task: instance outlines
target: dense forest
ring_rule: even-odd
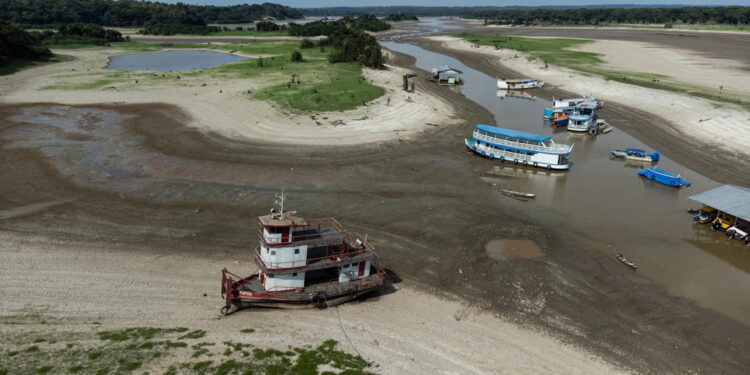
[[[268,17],[278,19],[295,19],[304,17],[300,10],[276,4],[268,3],[248,5],[222,6],[204,6],[181,4],[169,4],[157,2],[129,0],[0,0],[0,18],[27,27],[47,26],[71,23],[91,23],[107,26],[134,27],[143,27],[149,24],[170,24],[203,25],[210,23],[242,23],[251,22]]]
[[[289,35],[294,36],[310,36],[329,35],[343,28],[349,28],[375,32],[389,30],[391,25],[371,15],[363,15],[356,17],[344,17],[336,21],[317,21],[304,24],[300,24],[290,23],[287,29]]]
[[[352,16],[364,14],[370,14],[383,17],[393,14],[411,14],[422,17],[450,16],[463,17],[477,12],[490,11],[517,10],[525,10],[536,9],[540,7],[514,6],[485,6],[461,7],[463,6],[449,7],[401,6],[369,6],[367,7],[342,7],[312,8],[300,9],[304,14],[310,16]],[[624,4],[614,5],[605,4],[601,5],[576,6],[574,5],[564,6],[545,6],[544,9],[564,9],[589,8],[649,8],[656,7],[660,8],[681,7],[680,5],[658,5],[660,4],[646,5],[642,4],[636,5]]]
[[[397,13],[393,14],[390,14],[384,18],[387,21],[395,22],[400,21],[417,21],[419,20],[417,16],[413,14]]]
[[[0,66],[18,60],[37,59],[50,57],[52,52],[45,46],[39,34],[30,33],[15,25],[0,19]]]
[[[129,38],[124,36],[119,32],[115,30],[108,30],[96,24],[73,23],[60,26],[56,32],[50,30],[46,30],[39,33],[43,42],[49,45],[83,44],[92,45],[109,45],[110,42],[120,42],[129,40]]]
[[[465,15],[467,17],[485,19],[490,23],[505,24],[588,24],[611,23],[641,23],[645,24],[658,23],[669,24],[673,23],[696,24],[750,24],[750,7],[730,6],[732,7],[692,7],[670,8],[633,8],[629,9],[621,8],[577,9],[560,10],[550,9],[487,11],[480,11]]]

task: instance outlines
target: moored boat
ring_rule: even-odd
[[[575,132],[587,132],[591,129],[594,124],[596,120],[596,115],[592,113],[593,114],[586,114],[578,113],[569,116],[569,119],[567,125],[567,130]]]
[[[660,152],[647,153],[645,150],[632,148],[628,148],[623,150],[617,150],[611,151],[611,154],[616,157],[631,160],[647,162],[657,162],[660,157]]]
[[[603,101],[599,101],[592,97],[581,97],[583,98],[563,99],[557,99],[553,98],[553,108],[570,107],[577,106],[582,104],[588,106],[592,106],[597,109],[602,108],[604,103]]]
[[[258,217],[260,246],[255,250],[254,259],[259,272],[246,277],[240,277],[224,269],[222,273],[221,293],[226,303],[221,312],[228,315],[233,310],[252,306],[267,307],[303,307],[307,306],[326,307],[345,302],[380,288],[384,283],[384,271],[374,263],[378,256],[365,238],[356,234],[351,235],[333,218],[307,221],[293,211],[284,212],[282,202],[280,212]]]
[[[512,90],[519,89],[525,89],[538,88],[543,86],[544,82],[534,79],[497,79],[497,85],[498,89]]]
[[[465,144],[467,148],[478,154],[492,159],[543,168],[564,170],[571,168],[568,158],[574,146],[563,144],[557,144],[548,136],[539,135],[487,125],[480,124],[475,127],[471,139],[466,139]]]
[[[655,167],[653,168],[642,169],[638,171],[638,175],[645,177],[648,179],[653,180],[662,184],[674,187],[690,186],[691,182],[683,180],[679,174],[675,174]]]
[[[502,192],[507,195],[510,195],[518,197],[527,198],[535,198],[535,194],[531,193],[526,193],[510,190],[505,189],[501,189],[501,193]]]

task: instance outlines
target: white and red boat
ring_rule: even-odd
[[[221,310],[225,315],[242,308],[254,306],[265,307],[302,307],[313,306],[321,308],[337,305],[378,289],[384,284],[384,271],[374,263],[378,256],[366,239],[356,233],[350,234],[333,218],[306,221],[294,211],[284,212],[282,202],[281,211],[258,217],[260,227],[258,231],[260,246],[255,250],[254,259],[259,272],[247,277],[240,277],[224,269],[222,273],[222,295],[227,303]]]

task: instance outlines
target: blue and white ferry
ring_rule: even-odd
[[[570,169],[570,164],[568,158],[574,146],[563,144],[557,144],[548,136],[539,135],[481,124],[475,126],[471,140],[466,138],[465,143],[469,149],[478,154],[493,159],[542,168],[561,170]]]

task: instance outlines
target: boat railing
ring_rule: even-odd
[[[499,149],[493,149],[490,153],[496,158],[504,157],[506,159],[527,160],[531,160],[531,155],[524,154],[517,152],[507,150]]]
[[[340,242],[348,238],[348,233],[341,225],[338,221],[333,218],[326,218],[311,220],[307,225],[300,227],[295,227],[292,232],[291,236],[287,237],[285,242],[283,237],[275,235],[267,237],[263,227],[257,230],[258,235],[264,245],[269,246],[288,245],[293,243],[301,245],[307,242],[325,243],[330,242]],[[305,234],[296,234],[309,230],[314,230],[316,231]]]
[[[524,143],[496,137],[476,131],[475,131],[473,137],[483,141],[505,146],[513,147],[518,149],[536,151],[550,153],[565,153],[570,151],[570,145],[554,144],[550,146],[542,145],[537,145],[528,143]]]
[[[256,258],[265,268],[280,271],[306,267],[313,264],[322,262],[329,263],[338,263],[362,254],[375,251],[374,247],[369,243],[365,242],[363,238],[359,234],[355,234],[355,246],[346,245],[344,250],[331,252],[324,256],[312,258],[278,261],[268,261],[262,257],[259,247],[255,249],[255,254]]]

